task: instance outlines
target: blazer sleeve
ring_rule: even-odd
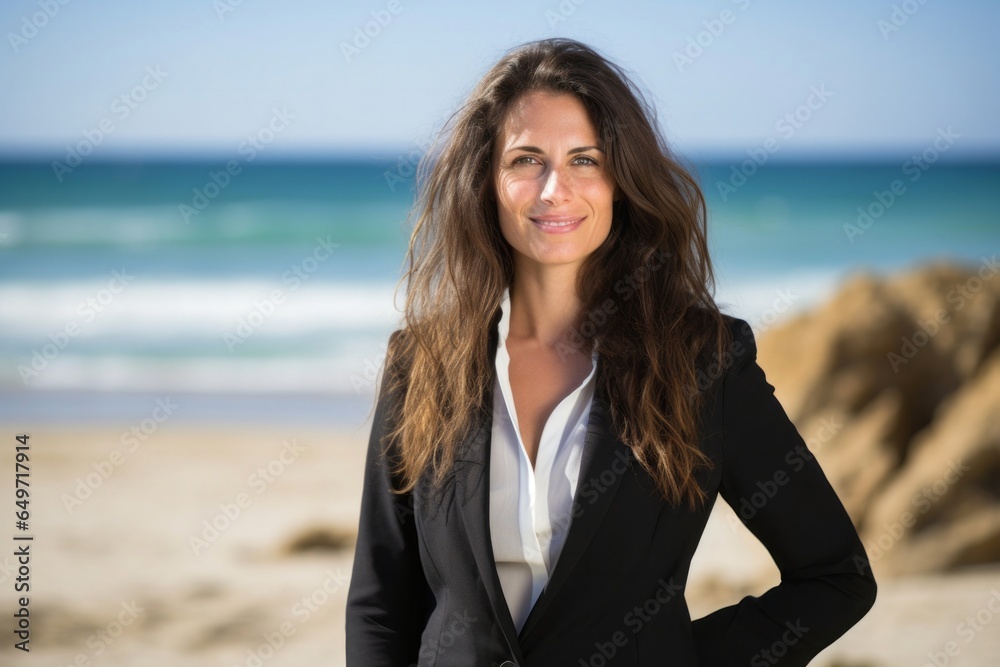
[[[424,576],[420,561],[412,494],[391,494],[390,489],[395,480],[390,471],[390,458],[381,446],[382,435],[392,427],[386,423],[391,396],[387,396],[383,380],[373,418],[365,464],[358,535],[346,608],[346,664],[350,667],[396,667],[416,663],[422,631],[433,596]],[[388,350],[392,350],[397,331],[390,336]]]
[[[756,344],[748,323],[734,318],[734,367],[723,377],[724,443],[720,493],[769,552],[780,571],[781,583],[757,597],[750,596],[693,622],[693,630],[701,664],[716,667],[772,664],[779,659],[783,667],[803,666],[863,617],[875,602],[876,585],[864,548],[846,511],[817,462],[781,406],[756,359]]]

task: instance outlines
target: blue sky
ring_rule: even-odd
[[[175,0],[171,2],[7,0],[0,11],[4,40],[0,50],[0,157],[27,154],[49,158],[64,155],[66,146],[96,135],[94,155],[165,154],[231,155],[238,144],[274,123],[275,110],[289,117],[268,146],[268,156],[349,153],[390,155],[425,142],[495,59],[518,42],[561,35],[585,41],[625,67],[654,100],[667,139],[686,154],[740,154],[776,138],[784,155],[904,156],[931,146],[939,129],[950,127],[960,138],[948,155],[1000,156],[1000,59],[996,6],[987,1],[847,0],[835,3],[747,0],[699,2],[611,2],[601,0],[483,3],[422,0],[361,0],[349,3],[312,0]],[[344,50],[366,26],[376,35],[347,57]],[[782,118],[799,113],[799,121],[780,129]]]

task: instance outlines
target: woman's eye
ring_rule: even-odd
[[[525,165],[539,164],[537,160],[534,156],[527,155],[516,158],[512,161],[511,165],[527,164]],[[598,162],[593,158],[589,156],[579,156],[573,160],[573,164],[578,165],[593,166],[597,166]]]

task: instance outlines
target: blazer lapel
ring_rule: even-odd
[[[518,664],[523,664],[524,660],[517,638],[517,632],[498,577],[489,526],[489,466],[492,429],[492,410],[481,410],[478,415],[478,425],[464,441],[459,444],[456,454],[455,480],[461,513],[482,584],[507,642],[510,653]],[[499,308],[492,322],[488,341],[491,362],[494,364],[498,339],[497,325],[500,317]],[[492,383],[482,405],[492,406]]]
[[[456,472],[457,492],[461,494],[460,499],[461,514],[479,573],[479,578],[485,589],[496,618],[506,639],[510,653],[518,664],[525,662],[517,639],[517,632],[504,595],[497,571],[489,527],[489,454],[492,426],[492,416],[486,416],[481,420],[478,430],[463,443],[458,456],[464,456],[465,463]]]
[[[563,548],[548,581],[525,622],[520,634],[523,638],[536,626],[553,598],[567,581],[580,556],[586,549],[611,503],[623,475],[616,474],[610,483],[602,487],[593,502],[585,502],[579,493],[589,479],[601,477],[602,472],[612,470],[617,459],[626,460],[630,450],[613,435],[608,404],[599,391],[595,391],[588,422],[575,501],[579,513],[572,518]],[[460,496],[461,513],[482,582],[511,651],[519,664],[523,662],[518,636],[497,573],[489,525],[489,466],[492,435],[492,413],[485,411],[480,415],[479,426],[459,445],[456,463],[463,462],[456,467],[455,479]],[[497,342],[495,328],[489,342],[494,361]],[[492,406],[492,385],[484,405]]]
[[[619,487],[623,474],[613,474],[611,482],[604,484],[607,476],[602,477],[602,473],[615,471],[615,464],[627,462],[631,451],[613,435],[608,404],[599,391],[595,391],[589,418],[575,497],[573,503],[577,513],[573,517],[562,549],[547,583],[529,614],[519,635],[523,639],[536,627],[560,589],[567,584],[580,557],[587,548],[606,514]],[[588,499],[581,495],[581,490],[593,479],[601,479],[602,483],[596,495]]]

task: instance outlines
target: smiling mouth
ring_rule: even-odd
[[[534,218],[530,218],[535,224],[544,229],[555,231],[567,231],[579,225],[584,220],[585,216],[577,218],[560,218],[556,219]]]

